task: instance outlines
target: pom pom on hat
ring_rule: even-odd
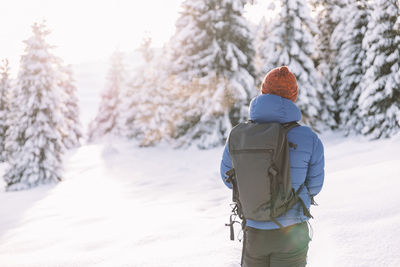
[[[280,96],[289,99],[293,102],[295,102],[297,98],[298,94],[298,88],[296,78],[293,73],[290,72],[287,66],[280,66],[282,67],[275,68],[268,72],[263,81],[261,89],[261,94],[272,94]]]

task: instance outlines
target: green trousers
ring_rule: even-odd
[[[243,267],[302,267],[306,266],[306,260],[308,249],[308,244],[310,240],[308,226],[306,222],[298,224],[292,225],[282,229],[272,230],[261,230],[250,227],[246,227],[244,235],[243,245],[242,264]]]

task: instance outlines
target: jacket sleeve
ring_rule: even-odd
[[[220,173],[222,180],[227,187],[231,189],[232,189],[232,184],[225,181],[225,178],[227,178],[226,174],[225,176],[226,171],[230,170],[232,167],[232,163],[228,149],[228,143],[226,143],[225,146],[223,153],[223,155],[220,166]]]
[[[313,146],[313,150],[310,161],[307,173],[306,182],[307,187],[311,196],[317,195],[321,190],[323,185],[324,179],[324,150],[323,145],[319,138],[315,135]]]

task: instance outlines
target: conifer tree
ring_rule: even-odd
[[[141,103],[139,107],[139,112],[136,118],[141,127],[142,137],[140,140],[140,146],[151,146],[163,141],[169,141],[171,134],[170,123],[174,116],[174,112],[171,107],[175,104],[173,99],[169,98],[172,87],[172,82],[163,68],[159,69],[154,69],[152,73],[146,78],[153,77],[151,80],[146,79],[146,87],[141,88],[145,90]],[[161,66],[162,62],[156,65]],[[153,87],[148,86],[152,83]]]
[[[321,82],[322,78],[315,66],[313,59],[314,43],[313,36],[319,31],[311,17],[307,2],[299,0],[282,0],[279,17],[272,26],[271,31],[271,36],[268,41],[266,51],[269,51],[268,61],[265,68],[269,70],[278,66],[287,65],[296,76],[299,89],[299,95],[297,103],[302,112],[304,121],[310,125],[319,128],[324,126],[333,124],[333,118],[329,111],[328,106],[334,105],[328,88],[323,88]]]
[[[127,84],[121,100],[121,108],[123,111],[121,115],[121,128],[123,132],[122,135],[130,139],[143,140],[144,137],[145,125],[147,123],[146,118],[151,116],[151,111],[148,110],[151,100],[152,92],[154,91],[155,75],[153,75],[153,67],[154,52],[151,46],[151,38],[147,36],[143,40],[141,45],[138,49],[142,57],[143,61],[134,71],[132,76]],[[145,115],[150,111],[150,115]]]
[[[26,46],[25,51],[21,58],[17,84],[17,93],[12,108],[18,109],[12,111],[13,117],[10,126],[7,131],[6,149],[11,152],[8,159],[9,166],[4,175],[7,190],[18,190],[30,188],[41,184],[57,182],[61,180],[61,173],[63,148],[61,141],[60,129],[63,124],[60,108],[62,103],[57,82],[56,58],[51,54],[51,46],[47,43],[45,38],[49,33],[44,24],[35,23],[32,27],[33,36],[25,41]]]
[[[256,36],[255,44],[255,48],[256,54],[255,60],[256,78],[257,88],[260,88],[262,81],[269,69],[265,69],[270,56],[270,51],[267,50],[270,48],[268,44],[270,35],[271,28],[270,26],[272,21],[267,22],[267,18],[263,17],[260,22],[258,28]]]
[[[64,113],[65,126],[63,136],[63,143],[67,149],[73,148],[79,146],[82,135],[81,125],[79,117],[79,101],[77,95],[77,90],[73,79],[72,66],[60,66],[60,78],[59,85],[63,94],[64,103],[63,108],[64,108],[63,115]]]
[[[123,53],[119,51],[115,51],[111,58],[111,64],[108,75],[106,87],[102,94],[101,99],[96,117],[89,125],[89,142],[105,136],[121,136],[120,121],[120,111],[121,107],[120,102],[120,96],[121,92],[125,87],[125,67],[123,61]]]
[[[178,86],[174,81],[173,77],[169,75],[168,69],[170,64],[166,59],[167,49],[165,46],[162,51],[155,51],[151,46],[151,37],[145,37],[139,49],[144,63],[137,67],[124,95],[122,104],[123,108],[124,135],[128,138],[137,140],[140,146],[152,146],[163,141],[169,141],[173,134],[177,111],[175,107],[178,98],[172,97],[172,90]]]
[[[339,22],[343,21],[343,19],[347,17],[343,13],[343,9],[345,6],[345,0],[315,0],[311,1],[315,11],[316,15],[316,21],[319,31],[316,37],[316,51],[317,49],[316,63],[317,67],[321,64],[328,64],[327,68],[332,68],[331,64],[332,59],[335,55],[335,49],[333,49],[331,43],[332,35],[335,29]]]
[[[327,107],[329,112],[333,115],[334,123],[331,127],[337,128],[340,123],[340,118],[341,112],[340,107],[336,104],[339,100],[339,94],[335,85],[335,83],[340,82],[339,77],[333,76],[333,68],[336,67],[337,53],[341,51],[332,47],[333,43],[332,40],[333,34],[338,24],[348,18],[343,15],[346,0],[313,0],[312,2],[316,15],[317,26],[319,30],[316,36],[316,52],[314,58],[316,66],[322,77],[321,81],[325,92],[332,94],[332,104]]]
[[[190,114],[182,114],[184,123],[178,126],[180,135],[175,137],[180,139],[180,143],[193,144],[205,148],[223,144],[232,126],[236,124],[247,116],[247,105],[256,92],[254,84],[255,73],[253,63],[254,54],[253,39],[247,23],[243,16],[243,8],[246,1],[238,0],[185,0],[182,5],[182,13],[176,24],[176,33],[171,42],[172,50],[173,72],[180,83],[187,85],[186,90],[190,90],[193,83],[199,82],[209,91],[195,96],[203,105],[193,118]],[[199,100],[202,96],[207,98]],[[183,111],[187,107],[181,107]]]
[[[358,102],[362,89],[362,81],[364,74],[364,68],[366,52],[362,45],[369,19],[367,1],[363,0],[348,3],[342,10],[343,18],[337,26],[333,34],[332,41],[332,47],[336,52],[336,56],[334,60],[335,66],[332,72],[335,91],[337,94],[336,100],[337,104],[340,124],[347,134],[353,132],[360,133],[362,126],[362,121],[360,117],[360,109]]]
[[[139,140],[141,146],[151,146],[161,142],[170,141],[174,131],[178,113],[180,97],[173,94],[179,86],[175,81],[174,76],[171,76],[168,70],[170,63],[163,55],[167,54],[168,48],[164,47],[161,51],[155,52],[147,43],[146,47],[141,48],[143,56],[145,60],[145,64],[142,68],[142,76],[143,82],[141,88],[141,98],[137,114],[135,118],[137,123],[140,127],[141,136]]]
[[[9,115],[9,107],[11,88],[11,83],[9,75],[9,69],[10,71],[8,60],[4,59],[1,63],[0,68],[0,162],[6,161],[7,155],[5,148],[6,132],[8,128],[8,124],[7,119]]]
[[[141,95],[143,91],[142,89],[145,82],[143,78],[142,74],[139,70],[135,70],[129,82],[127,82],[127,86],[126,90],[124,94],[121,98],[121,110],[123,111],[121,115],[121,125],[120,127],[121,131],[121,135],[129,139],[140,139],[143,134],[139,124],[137,118],[140,108],[142,97]]]
[[[372,17],[368,24],[368,28],[366,33],[366,37],[363,41],[364,48],[367,49],[367,57],[365,61],[366,72],[363,81],[364,86],[359,99],[359,106],[361,107],[364,126],[362,133],[368,135],[373,138],[390,137],[399,132],[400,126],[400,19],[400,11],[399,2],[395,0],[378,0],[372,3]]]

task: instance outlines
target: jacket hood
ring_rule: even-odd
[[[301,113],[299,109],[291,100],[284,98],[280,96],[269,94],[263,94],[254,98],[251,102],[249,111],[250,115],[250,119],[254,121],[259,123],[266,122],[275,122],[284,123],[301,120]]]

